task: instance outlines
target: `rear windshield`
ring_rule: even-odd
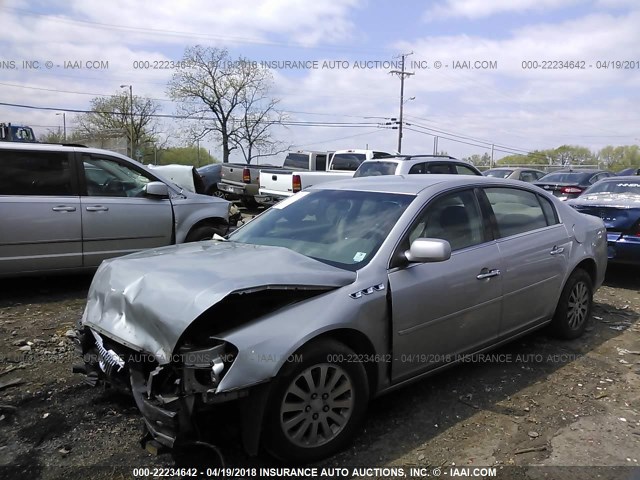
[[[397,163],[393,162],[366,162],[362,163],[354,175],[354,178],[359,177],[375,176],[388,175],[394,175],[397,167]]]
[[[502,169],[498,170],[489,170],[484,172],[483,175],[488,177],[499,178],[506,178],[514,171],[512,170],[505,170]]]
[[[616,181],[605,181],[599,182],[588,189],[583,195],[589,194],[602,193],[620,194],[640,195],[640,180],[637,182],[622,181],[618,180]]]
[[[551,173],[543,177],[538,181],[542,182],[567,183],[578,183],[589,175],[591,173],[577,172],[559,172],[555,173]]]
[[[286,168],[301,169],[308,170],[309,166],[309,157],[307,154],[293,153],[289,153],[286,158],[283,165]]]
[[[366,158],[366,154],[350,153],[342,153],[334,155],[332,164],[330,170],[337,170],[356,171],[360,165]]]

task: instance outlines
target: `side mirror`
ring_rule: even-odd
[[[169,197],[169,189],[167,185],[162,182],[156,182],[149,182],[145,187],[145,191],[146,195],[158,197]]]
[[[451,255],[451,247],[448,241],[439,239],[427,238],[417,238],[410,244],[410,249],[405,252],[405,256],[408,261],[413,263],[432,262],[441,262],[449,259]]]

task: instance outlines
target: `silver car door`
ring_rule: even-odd
[[[441,262],[404,265],[390,269],[389,278],[392,302],[393,353],[392,376],[395,382],[452,360],[462,353],[472,351],[496,339],[500,321],[502,285],[500,252],[494,241],[490,240],[473,189],[443,195],[432,201],[414,223],[401,248],[405,248],[417,237],[448,239],[452,248],[451,259]]]
[[[86,186],[86,195],[81,197],[82,211],[82,226],[84,251],[83,260],[85,266],[98,266],[104,259],[114,257],[149,248],[171,245],[173,235],[173,214],[171,202],[168,198],[145,197],[144,188],[148,182],[154,180],[147,173],[118,158],[83,154],[82,163]]]
[[[497,229],[495,234],[504,265],[503,274],[504,290],[502,322],[499,334],[507,336],[531,327],[547,319],[552,315],[562,287],[562,283],[568,264],[571,243],[564,225],[559,223],[557,213],[549,200],[531,191],[514,187],[483,188],[495,216]]]
[[[20,150],[3,150],[0,159],[0,216],[2,223],[0,230],[0,276],[29,272],[46,272],[81,267],[81,219],[76,175],[71,154],[67,152],[56,152]]]

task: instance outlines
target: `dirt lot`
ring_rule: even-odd
[[[500,478],[640,478],[640,276],[634,268],[610,268],[605,286],[597,293],[593,321],[583,339],[567,342],[556,341],[542,333],[533,334],[494,352],[492,357],[478,358],[372,402],[365,426],[352,448],[323,463],[322,467],[366,466],[443,467],[496,466]],[[71,365],[77,362],[69,332],[81,314],[91,277],[59,277],[46,279],[24,279],[0,282],[0,466],[0,478],[130,478],[132,467],[174,465],[171,455],[151,455],[140,447],[141,419],[130,397],[84,385],[80,376],[71,373]],[[220,431],[220,446],[228,466],[277,465],[267,457],[247,458],[242,452],[229,420],[211,427]],[[631,468],[555,468],[564,466],[614,466]]]

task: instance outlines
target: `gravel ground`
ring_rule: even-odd
[[[530,335],[472,362],[468,362],[371,402],[364,430],[349,449],[316,467],[424,467],[422,478],[434,467],[444,467],[450,476],[468,467],[495,466],[499,478],[640,478],[640,276],[636,268],[610,268],[605,286],[597,292],[592,324],[583,338],[568,342],[555,340],[542,332]],[[133,467],[175,466],[172,454],[153,455],[141,448],[142,421],[132,400],[126,395],[84,385],[80,376],[71,373],[71,366],[77,362],[71,338],[74,324],[81,315],[91,277],[85,276],[0,280],[0,478],[131,478]],[[249,459],[240,449],[232,414],[211,427],[220,432],[219,445],[227,465],[242,467],[279,466],[265,455]],[[198,452],[199,459],[205,458],[207,452]]]

